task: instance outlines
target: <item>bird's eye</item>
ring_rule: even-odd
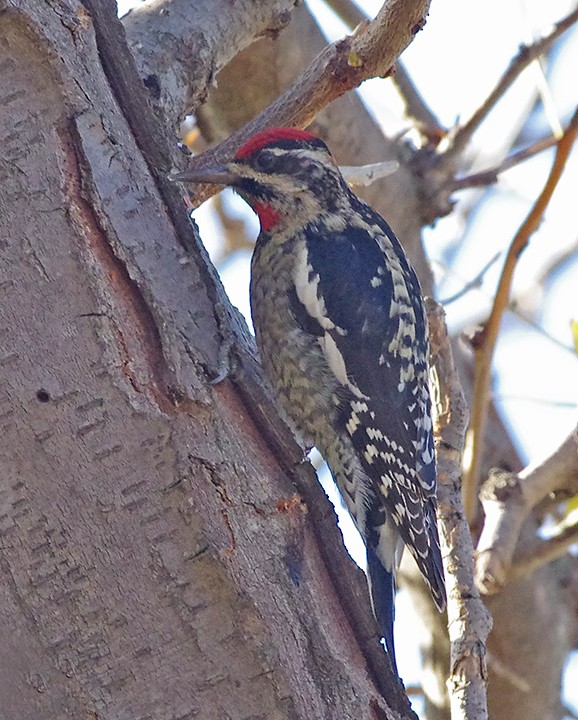
[[[262,152],[253,160],[253,166],[257,171],[270,172],[278,168],[280,163],[280,157],[269,152]]]

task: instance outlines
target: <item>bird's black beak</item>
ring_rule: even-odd
[[[172,173],[168,176],[171,181],[185,183],[202,183],[222,185],[227,185],[234,184],[236,178],[225,165],[213,165],[202,168],[191,168],[179,173]]]

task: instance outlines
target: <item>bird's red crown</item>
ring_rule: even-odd
[[[248,157],[258,150],[272,143],[283,141],[310,141],[319,139],[316,136],[306,131],[293,128],[282,127],[280,128],[273,128],[261,131],[257,133],[253,136],[236,151],[235,158],[240,159]]]

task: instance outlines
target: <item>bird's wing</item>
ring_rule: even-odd
[[[344,388],[340,419],[344,432],[350,436],[364,470],[371,480],[378,505],[386,509],[426,575],[438,571],[423,566],[437,537],[435,526],[435,491],[436,479],[427,370],[427,328],[418,281],[387,224],[369,209],[368,224],[331,232],[325,227],[308,231],[295,272],[296,302],[295,315],[304,330],[317,336],[329,366]]]

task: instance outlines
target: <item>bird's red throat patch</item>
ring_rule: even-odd
[[[260,221],[262,231],[266,232],[273,228],[279,220],[282,214],[266,203],[257,202],[252,205],[253,210],[257,213]]]

